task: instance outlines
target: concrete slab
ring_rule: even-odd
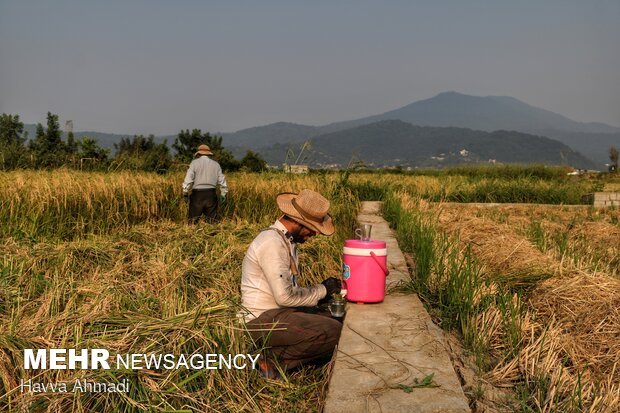
[[[388,294],[382,303],[372,304],[347,303],[347,311],[331,377],[324,412],[329,413],[352,412],[419,412],[424,413],[437,412],[458,413],[471,412],[449,357],[442,331],[434,324],[416,294],[402,294],[394,291],[394,286],[409,277],[405,260],[387,223],[380,215],[381,202],[364,202],[358,218],[359,223],[373,223],[372,238],[386,241],[388,249],[388,266],[390,270]],[[420,381],[429,374],[433,374],[433,382],[440,387],[413,388],[416,379]]]

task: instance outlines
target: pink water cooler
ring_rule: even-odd
[[[343,277],[344,283],[343,288],[347,288],[347,293],[346,298],[350,301],[360,303],[373,303],[383,301],[385,296],[386,277],[389,273],[387,266],[387,250],[385,241],[373,240],[366,241],[356,240],[346,240],[343,249]]]

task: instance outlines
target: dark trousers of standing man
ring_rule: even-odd
[[[193,189],[190,196],[189,205],[188,220],[190,224],[195,224],[203,213],[206,217],[207,221],[211,223],[215,222],[217,215],[218,200],[215,188],[211,188],[209,189]]]
[[[274,359],[287,370],[306,363],[329,359],[338,343],[341,334],[342,324],[325,313],[312,314],[296,308],[282,308],[265,311],[257,318],[248,322],[246,326],[251,336],[256,343],[264,347],[269,358]]]

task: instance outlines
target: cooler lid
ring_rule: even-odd
[[[386,241],[376,240],[362,241],[358,239],[354,239],[352,240],[345,240],[344,247],[364,249],[381,249],[386,248]]]

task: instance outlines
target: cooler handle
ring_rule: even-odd
[[[389,275],[389,271],[378,259],[376,255],[373,251],[370,251],[370,255],[374,260],[380,267],[384,273],[386,277]]]

